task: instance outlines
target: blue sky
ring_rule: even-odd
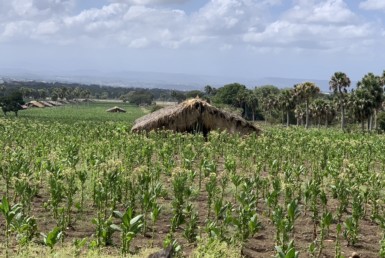
[[[367,72],[381,73],[385,68],[385,0],[360,0],[355,1],[339,0],[214,0],[206,1],[198,0],[0,0],[0,70],[7,68],[36,71],[49,71],[57,74],[75,71],[89,71],[109,73],[124,71],[140,71],[196,74],[222,76],[238,82],[243,78],[281,77],[290,78],[321,79],[328,80],[335,71],[344,71],[354,80],[360,80]]]

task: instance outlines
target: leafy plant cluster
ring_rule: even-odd
[[[270,129],[260,136],[241,137],[212,131],[207,140],[201,135],[163,133],[131,134],[122,122],[112,122],[101,124],[85,122],[65,123],[37,123],[22,119],[12,120],[0,120],[0,191],[2,198],[0,207],[3,232],[0,238],[5,240],[5,256],[12,255],[15,251],[22,252],[33,242],[40,242],[54,252],[58,246],[73,241],[77,255],[90,249],[102,252],[105,247],[118,247],[123,257],[136,252],[136,240],[149,246],[163,242],[166,247],[172,244],[180,256],[184,248],[204,243],[200,250],[214,246],[245,246],[262,234],[271,234],[274,240],[269,253],[281,257],[297,257],[300,253],[310,257],[321,257],[325,252],[326,240],[334,239],[335,257],[341,257],[342,250],[362,244],[361,225],[368,221],[378,226],[377,231],[384,235],[384,176],[385,160],[383,152],[385,142],[382,135],[344,134],[336,131],[292,129]],[[68,237],[80,224],[92,220],[92,234],[73,239]],[[307,241],[302,239],[298,232],[303,229],[304,220],[309,226]],[[384,240],[379,237],[378,252],[384,258]],[[50,228],[41,233],[41,228],[46,221],[50,221]],[[157,240],[160,230],[164,231],[165,239]],[[265,232],[266,227],[273,228],[274,232]],[[41,217],[39,209],[43,209],[45,218]]]

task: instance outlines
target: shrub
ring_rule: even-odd
[[[231,257],[235,258],[242,257],[241,254],[241,247],[236,245],[230,245],[225,242],[220,241],[219,239],[214,239],[210,238],[208,239],[199,239],[198,245],[196,249],[193,253],[191,257],[196,258],[206,258],[204,257],[216,258]]]
[[[382,131],[385,131],[385,112],[380,112],[377,117],[377,121],[378,129]]]

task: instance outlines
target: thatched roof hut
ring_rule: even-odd
[[[70,104],[70,102],[64,99],[60,99],[62,100],[56,100],[59,102],[63,104]]]
[[[55,106],[50,103],[46,101],[38,101],[46,107],[52,107]]]
[[[233,114],[221,110],[200,99],[191,99],[177,105],[164,108],[142,117],[136,120],[132,130],[133,132],[148,131],[160,129],[171,130],[177,132],[201,132],[205,135],[212,130],[217,130],[226,131],[230,133],[238,133],[243,135],[255,132],[259,134],[260,130],[256,127],[242,118]]]
[[[51,101],[46,101],[49,103],[54,106],[62,106],[63,104],[57,101],[55,101],[49,100]]]
[[[124,113],[127,111],[117,106],[114,107],[106,110],[108,112],[112,112],[117,113],[124,112]]]
[[[43,108],[46,107],[41,103],[37,101],[31,101],[26,104],[28,107],[32,107]]]

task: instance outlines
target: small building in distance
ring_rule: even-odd
[[[31,101],[26,104],[29,108],[33,107],[32,108],[34,107],[39,108],[44,108],[45,106],[45,105],[37,101]]]
[[[109,109],[105,110],[108,112],[115,113],[124,113],[127,111],[117,106],[114,107],[113,107]]]

